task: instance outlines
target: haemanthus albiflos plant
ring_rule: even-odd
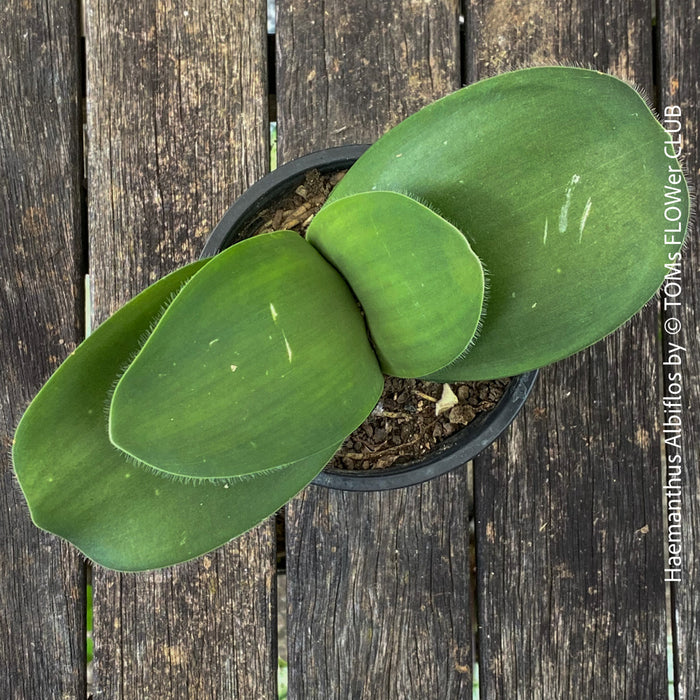
[[[381,392],[384,374],[449,381],[504,377],[537,368],[579,351],[618,328],[656,293],[682,242],[665,238],[664,197],[674,197],[686,229],[690,197],[678,163],[665,152],[666,133],[634,89],[610,75],[578,68],[546,67],[512,72],[471,85],[426,107],[385,134],[351,168],[311,224],[306,239],[284,230],[240,242],[214,257],[185,266],[149,287],[107,320],[66,359],[29,406],[18,427],[13,446],[14,469],[36,524],[69,540],[102,566],[128,571],[158,568],[194,558],[243,533],[279,508],[315,477],[345,439],[372,410]]]

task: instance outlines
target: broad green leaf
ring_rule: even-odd
[[[307,238],[344,276],[361,304],[375,349],[385,373],[401,377],[418,377],[434,372],[453,361],[466,350],[478,327],[484,296],[484,275],[480,262],[459,230],[423,205],[407,196],[393,192],[367,192],[336,201],[318,213],[309,227]]]
[[[372,189],[406,192],[423,201],[462,231],[481,260],[489,279],[488,304],[479,338],[464,358],[432,377],[438,379],[482,379],[511,375],[544,365],[574,353],[616,329],[644,305],[661,285],[670,255],[678,251],[681,244],[665,244],[665,230],[677,228],[676,241],[682,239],[688,219],[688,191],[676,160],[665,153],[666,134],[643,100],[629,85],[607,74],[577,68],[547,67],[512,72],[479,82],[431,104],[388,132],[358,160],[334,191],[329,202]],[[683,212],[679,222],[664,219],[666,204],[675,204]]]
[[[141,336],[148,332],[163,305],[204,262],[198,262],[179,270],[145,290],[104,323],[61,365],[30,405],[18,426],[13,447],[14,469],[36,525],[70,541],[94,561],[106,567],[124,571],[144,570],[172,565],[206,553],[252,527],[279,508],[312,480],[332,454],[332,450],[300,463],[259,476],[229,484],[207,482],[193,483],[167,477],[136,463],[112,446],[108,439],[106,409],[114,382],[130,357],[138,350]]]
[[[195,477],[232,477],[255,473],[303,459],[334,446],[354,430],[371,411],[382,392],[383,377],[355,300],[343,279],[309,243],[290,231],[260,235],[235,245],[218,255],[190,281],[169,307],[117,385],[111,401],[110,434],[112,442],[127,453],[165,473]]]

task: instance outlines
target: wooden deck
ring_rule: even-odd
[[[232,201],[269,168],[269,115],[277,119],[281,162],[322,147],[370,141],[424,104],[469,82],[523,64],[559,61],[610,70],[642,87],[658,109],[679,105],[688,173],[698,189],[699,0],[658,0],[655,18],[647,1],[469,0],[399,0],[395,2],[279,0],[275,55],[268,51],[265,4],[259,0],[55,0],[4,0],[0,17],[0,366],[0,698],[10,700],[124,699],[263,700],[276,697],[277,612],[288,614],[289,697],[295,700],[448,700],[472,697],[473,671],[478,660],[481,698],[654,700],[667,697],[667,629],[672,629],[676,699],[700,698],[700,338],[699,331],[700,259],[696,239],[684,251],[682,307],[672,312],[682,319],[684,423],[680,583],[665,585],[666,536],[661,398],[664,391],[662,309],[654,303],[617,334],[575,357],[544,370],[523,414],[499,441],[474,462],[472,483],[467,466],[429,483],[401,491],[362,495],[310,487],[287,508],[287,611],[276,610],[276,544],[272,521],[199,561],[150,575],[124,575],[93,568],[95,657],[92,684],[86,682],[86,564],[73,549],[33,527],[11,472],[9,455],[13,429],[34,392],[84,335],[84,274],[90,273],[94,326],[155,278],[198,256],[205,236]]]

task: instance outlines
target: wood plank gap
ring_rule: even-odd
[[[277,121],[277,80],[276,76],[277,72],[276,61],[276,34],[267,33],[267,64],[268,68],[267,73],[268,85],[267,89],[268,97],[268,107],[269,121],[272,123]]]
[[[469,0],[461,0],[459,7],[459,15],[458,19],[459,25],[459,63],[460,85],[464,86],[468,85],[469,81],[470,56],[468,52],[469,44],[469,38],[468,34],[469,28],[467,23],[468,11],[467,7]]]
[[[87,121],[87,49],[85,31],[85,0],[78,0],[77,13],[78,32],[77,51],[77,68],[80,87],[79,101],[80,111],[80,137],[78,141],[80,176],[79,205],[81,221],[82,255],[82,273],[87,283],[82,286],[84,296],[83,303],[85,323],[84,330],[84,338],[89,334],[91,309],[89,285],[90,253],[89,249],[88,206],[88,182],[87,178],[88,156]]]
[[[661,97],[661,64],[660,29],[658,20],[659,14],[659,10],[658,5],[661,0],[651,0],[650,5],[652,9],[651,22],[651,51],[652,73],[652,88],[653,92],[650,96],[653,102],[657,115]]]
[[[86,33],[86,0],[78,0],[77,5],[78,16],[79,26],[79,36],[84,40]]]
[[[468,550],[469,554],[469,592],[471,612],[471,623],[472,627],[471,642],[472,685],[478,677],[478,669],[480,662],[480,639],[481,631],[479,627],[479,609],[481,604],[477,582],[477,565],[476,561],[477,541],[476,515],[474,505],[475,484],[474,475],[474,462],[472,459],[467,465],[467,477],[469,492],[468,510],[469,536]]]
[[[675,668],[676,663],[675,642],[675,625],[673,617],[673,588],[671,583],[665,580],[665,626],[667,675],[669,698],[676,696],[675,684],[676,673]],[[660,451],[659,460],[661,475],[661,483],[662,489],[660,494],[662,513],[662,519],[665,526],[668,524],[668,512],[666,496],[663,486],[667,484],[668,474],[666,453],[663,441],[659,440],[659,447]],[[659,403],[658,407],[659,425],[663,424],[663,398],[665,394],[665,386],[663,372],[659,370],[658,377],[658,393]],[[663,368],[663,344],[659,342],[657,350],[657,357],[656,361],[659,368]],[[664,572],[669,565],[668,558],[668,547],[664,544]],[[662,338],[663,330],[662,323],[663,319],[661,312],[658,321],[658,333]],[[672,641],[669,649],[669,639]]]

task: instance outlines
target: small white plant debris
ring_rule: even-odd
[[[443,389],[441,397],[435,404],[435,415],[438,416],[442,413],[451,409],[459,403],[459,400],[452,390],[449,384],[443,384]]]

